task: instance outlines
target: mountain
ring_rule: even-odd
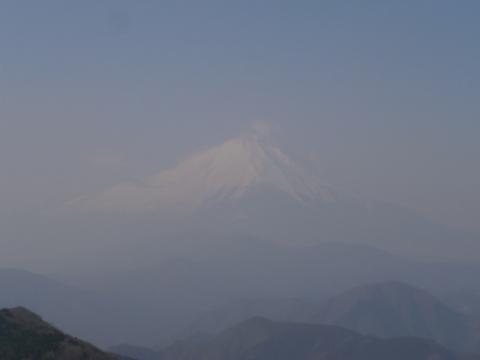
[[[126,342],[144,346],[154,344],[168,344],[171,340],[199,331],[216,332],[252,316],[261,315],[275,320],[308,322],[321,312],[314,307],[318,300],[326,299],[359,285],[394,280],[403,281],[436,293],[459,289],[478,289],[478,282],[470,275],[480,271],[478,266],[424,263],[393,255],[364,245],[324,244],[301,248],[283,246],[234,238],[220,238],[209,249],[210,255],[203,258],[199,255],[162,262],[154,267],[139,267],[123,272],[111,274],[94,270],[94,278],[87,278],[80,288],[66,285],[51,278],[17,270],[0,270],[0,307],[24,306],[46,318],[53,324],[73,335],[104,347]],[[82,289],[97,286],[94,292]],[[295,298],[309,301],[290,300]]]
[[[426,291],[398,281],[390,281],[379,283],[359,286],[323,301],[311,301],[271,299],[234,301],[206,313],[200,317],[189,327],[190,333],[201,332],[218,333],[222,330],[250,317],[257,316],[265,317],[277,321],[289,321],[337,325],[367,335],[373,335],[384,338],[404,336],[422,337],[432,339],[449,348],[460,350],[476,351],[480,350],[480,338],[475,319],[451,308]]]
[[[99,286],[115,288],[116,297],[124,299],[135,297],[143,302],[136,307],[150,310],[143,311],[146,324],[129,332],[129,336],[109,344],[131,343],[146,346],[163,342],[197,332],[215,332],[252,316],[259,315],[279,321],[312,321],[321,311],[321,301],[357,286],[394,280],[401,281],[438,293],[450,288],[478,288],[478,282],[470,275],[479,271],[477,266],[447,266],[447,264],[427,263],[393,255],[367,246],[338,244],[320,244],[312,247],[296,248],[281,246],[268,246],[256,243],[243,247],[247,241],[224,238],[212,247],[210,256],[174,259],[154,267],[140,268],[120,273],[113,278],[96,275]],[[134,320],[127,328],[140,323]],[[288,299],[305,299],[308,301],[297,301]],[[311,309],[317,302],[319,307]],[[149,315],[157,318],[149,320]]]
[[[414,211],[383,202],[361,200],[334,189],[315,171],[289,157],[268,137],[256,130],[226,141],[222,144],[194,154],[177,165],[139,181],[122,182],[107,188],[99,193],[78,198],[69,203],[70,208],[80,210],[84,213],[120,217],[127,223],[129,234],[135,226],[131,219],[138,219],[138,232],[147,228],[154,235],[156,226],[159,237],[167,241],[166,230],[189,229],[196,234],[199,241],[211,233],[234,234],[298,246],[323,242],[335,242],[368,244],[392,251],[415,255],[471,258],[480,247],[479,234],[469,234],[436,224]],[[150,219],[150,224],[146,225],[146,219]]]
[[[465,316],[455,311],[425,291],[400,282],[388,282],[358,287],[335,297],[330,300],[315,320],[322,323],[333,324],[357,331],[364,334],[385,337],[412,336],[432,339],[450,348],[471,350],[473,331],[471,321]]]
[[[434,342],[418,338],[402,338],[382,339],[370,336],[365,336],[343,328],[333,326],[296,323],[287,323],[275,322],[262,318],[256,317],[243,322],[221,333],[215,337],[202,341],[180,341],[158,353],[157,360],[288,360],[382,360],[386,359],[393,360],[458,360],[477,359],[480,357],[455,354]]]
[[[327,203],[335,201],[335,195],[331,189],[323,184],[316,176],[297,165],[277,147],[258,133],[254,132],[227,141],[220,145],[199,153],[195,154],[175,167],[152,176],[139,183],[125,183],[112,187],[92,198],[78,199],[78,203],[85,199],[84,205],[106,211],[135,212],[147,212],[162,208],[174,209],[184,213],[188,213],[221,202],[234,202],[244,197],[255,188],[263,186],[278,190],[299,203],[322,200]]]
[[[230,302],[219,307],[207,312],[196,319],[185,331],[186,334],[206,333],[213,334],[218,334],[223,330],[247,319],[259,316],[278,321],[286,322],[284,321],[309,322],[317,314],[321,303],[320,301],[308,301],[300,299],[244,299]]]
[[[3,360],[48,360],[52,359],[59,360],[112,360],[121,358],[103,352],[91,345],[63,333],[42,320],[39,316],[22,307],[0,310],[0,358]]]

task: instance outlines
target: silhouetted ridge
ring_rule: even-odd
[[[16,308],[0,310],[0,359],[5,360],[107,360],[119,359],[117,357],[104,353],[93,346],[63,333],[44,321],[37,315],[23,307],[16,307]]]

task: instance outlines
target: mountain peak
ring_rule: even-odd
[[[272,134],[272,127],[270,123],[263,121],[255,121],[250,127],[246,134],[257,139],[263,140],[268,139],[270,139]]]

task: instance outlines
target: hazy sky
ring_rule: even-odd
[[[40,212],[111,183],[150,174],[193,151],[237,135],[256,119],[271,122],[279,142],[295,155],[307,158],[321,168],[330,184],[351,193],[391,201],[416,208],[440,221],[480,230],[480,141],[480,45],[480,2],[475,0],[387,1],[281,1],[216,1],[30,0],[2,0],[0,6],[0,211],[20,216],[24,212]]]

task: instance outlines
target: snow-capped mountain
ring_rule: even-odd
[[[153,226],[164,230],[170,228],[175,232],[189,228],[194,238],[209,237],[212,233],[233,234],[237,237],[247,236],[289,244],[308,244],[322,242],[360,243],[377,246],[388,250],[417,255],[468,256],[472,251],[456,255],[462,249],[479,248],[478,236],[464,233],[436,224],[414,211],[390,204],[373,201],[363,201],[334,191],[315,172],[293,161],[261,131],[254,130],[235,138],[231,139],[218,146],[196,153],[173,168],[162,171],[141,181],[120,183],[92,196],[77,199],[70,204],[91,214],[125,215],[131,218],[153,221]],[[465,246],[457,247],[453,240],[463,242]],[[207,228],[209,235],[201,233]]]
[[[327,203],[335,202],[336,194],[311,171],[295,163],[266,136],[258,131],[253,130],[247,133],[204,151],[195,154],[176,166],[149,177],[140,182],[131,182],[118,184],[92,197],[78,199],[76,203],[88,209],[116,213],[139,213],[150,212],[161,209],[184,213],[190,213],[203,207],[207,207],[213,202],[239,200],[252,190],[259,187],[271,188],[281,192],[299,203],[322,200]]]

